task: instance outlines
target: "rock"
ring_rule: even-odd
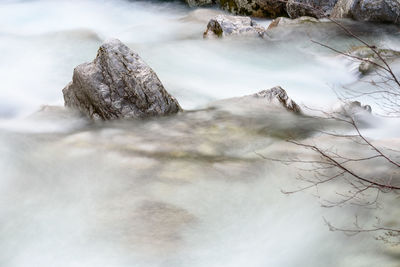
[[[357,101],[349,101],[344,103],[343,103],[339,106],[341,107],[336,108],[334,112],[346,117],[354,117],[355,115],[366,114],[370,114],[372,113],[372,109],[370,105],[362,105],[361,102]]]
[[[358,68],[358,70],[361,74],[365,75],[372,71],[374,68],[374,64],[373,64],[369,62],[361,62]]]
[[[187,4],[191,7],[202,6],[208,6],[216,3],[215,2],[214,0],[185,0]]]
[[[317,19],[312,17],[303,16],[295,19],[292,19],[283,17],[279,17],[273,20],[268,27],[267,30],[270,30],[275,28],[279,26],[295,25],[299,25],[307,23],[316,23],[321,22]]]
[[[373,70],[376,69],[376,65],[373,63],[383,64],[381,60],[376,53],[366,46],[358,46],[352,48],[348,53],[349,55],[357,57],[369,61],[361,61],[358,69],[361,74],[365,75],[369,73]],[[392,62],[393,60],[400,59],[400,52],[388,49],[382,49],[376,48],[376,50],[385,61]]]
[[[274,18],[286,15],[285,6],[285,2],[278,0],[216,0],[222,8],[232,13],[241,15],[254,16],[252,17]]]
[[[112,39],[101,45],[94,61],[90,63],[85,63],[78,66],[74,69],[73,80],[63,89],[63,93],[66,107],[77,109],[91,118],[104,120],[122,118],[141,118],[153,116],[167,115],[179,112],[181,108],[177,100],[166,91],[155,73],[138,55],[117,39]]]
[[[243,15],[256,17],[269,18],[275,18],[279,16],[286,16],[285,6],[285,2],[278,0],[186,0],[189,6],[205,6],[215,4],[219,6],[223,9],[228,11],[236,15]]]
[[[378,122],[376,117],[374,117],[372,113],[372,109],[370,105],[363,105],[358,101],[344,101],[346,102],[341,102],[336,105],[333,109],[331,114],[334,118],[343,119],[347,121],[351,119],[355,121],[359,127],[368,127],[373,124]]]
[[[396,24],[400,24],[400,2],[397,0],[339,0],[335,6],[332,13],[332,18],[352,18],[356,20],[362,21],[379,22],[387,22]]]
[[[208,108],[212,110],[222,110],[229,113],[246,117],[250,115],[261,119],[265,121],[266,117],[267,117],[274,113],[278,114],[282,114],[282,110],[295,114],[302,114],[301,107],[288,97],[286,91],[279,86],[277,86],[270,89],[261,91],[254,94],[220,100],[209,104]]]
[[[354,6],[359,0],[338,0],[332,11],[331,16],[331,18],[352,18],[352,14],[351,11],[352,10]]]
[[[388,22],[398,24],[400,24],[400,0],[359,0],[355,6],[354,4],[352,11],[352,15],[354,19],[362,21],[381,22]]]
[[[288,16],[293,19],[303,16],[308,16],[318,18],[329,16],[332,18],[351,18],[362,21],[381,22],[387,22],[400,24],[400,0],[288,0],[284,1],[280,0],[185,0],[191,6],[202,6],[215,4],[228,11],[234,14],[266,18],[276,18],[282,16]]]
[[[262,37],[264,32],[265,32],[265,28],[259,26],[249,17],[236,16],[222,15],[218,15],[209,21],[207,28],[203,35],[205,37],[220,37],[234,35],[246,35]]]
[[[270,89],[261,91],[253,95],[254,97],[259,98],[265,98],[268,102],[278,104],[282,106],[289,111],[294,113],[299,114],[301,113],[301,109],[299,105],[296,103],[290,98],[288,96],[285,90],[279,86],[277,86]]]
[[[331,13],[337,1],[338,0],[288,0],[286,4],[286,11],[290,18],[294,19],[303,16],[308,16],[318,18],[326,17]]]

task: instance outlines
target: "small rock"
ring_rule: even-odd
[[[105,120],[121,118],[141,118],[153,116],[158,116],[171,114],[179,112],[181,108],[177,100],[166,91],[155,73],[138,55],[117,39],[112,39],[101,45],[98,51],[97,56],[93,62],[81,64],[74,69],[73,80],[63,90],[65,106],[76,109],[93,119],[101,119]]]
[[[209,21],[207,28],[203,35],[205,37],[218,37],[238,35],[246,35],[262,37],[264,32],[265,32],[265,28],[259,26],[249,17],[236,16],[222,15],[218,15]]]
[[[364,62],[361,62],[358,69],[361,74],[366,75],[374,69],[374,65],[372,63],[363,61]]]
[[[349,101],[344,103],[339,106],[341,107],[336,108],[334,112],[342,115],[348,117],[352,117],[357,114],[364,113],[372,114],[372,109],[370,105],[362,105],[361,102],[357,101]]]

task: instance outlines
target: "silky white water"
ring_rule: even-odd
[[[291,133],[300,136],[307,135],[310,129],[318,128],[321,122],[299,118],[268,107],[250,106],[236,112],[221,110],[201,110],[149,121],[126,121],[94,124],[76,114],[63,109],[62,88],[71,80],[73,68],[79,64],[93,60],[100,44],[109,38],[118,38],[139,54],[155,71],[169,92],[176,97],[185,110],[202,109],[215,100],[251,94],[280,84],[297,103],[329,110],[337,101],[335,90],[340,91],[343,85],[358,86],[360,78],[352,63],[312,43],[310,39],[331,43],[342,50],[358,44],[332,25],[310,27],[306,32],[284,31],[264,40],[253,38],[229,38],[221,40],[204,40],[202,34],[209,18],[222,11],[210,9],[191,10],[176,2],[96,0],[70,1],[10,1],[0,2],[0,159],[0,267],[103,266],[202,266],[277,266],[281,267],[304,266],[400,266],[400,250],[374,240],[374,233],[349,237],[337,232],[330,232],[322,217],[340,226],[351,226],[357,213],[367,225],[377,215],[396,222],[400,211],[384,204],[382,210],[367,210],[356,207],[321,208],[319,200],[308,191],[288,196],[280,191],[296,188],[302,183],[296,179],[296,168],[262,159],[254,152],[273,157],[290,154],[303,155],[304,151],[295,148],[283,140]],[[378,45],[400,50],[399,30],[389,25],[373,26],[367,25],[359,29],[362,36]],[[398,138],[399,121],[378,119],[368,133],[378,139]],[[61,107],[47,107],[37,114],[42,105],[53,105]],[[380,107],[368,102],[377,111]],[[265,26],[270,21],[258,21]]]

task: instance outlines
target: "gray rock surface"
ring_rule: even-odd
[[[400,24],[400,0],[339,0],[335,6],[332,14],[332,18],[352,18],[356,20],[362,21],[379,22],[387,22],[396,24]]]
[[[337,1],[338,0],[288,0],[286,6],[286,11],[290,18],[297,18],[303,16],[308,16],[318,18],[326,17],[331,13]]]
[[[389,22],[397,24],[400,24],[400,0],[359,0],[357,4],[353,6],[352,12],[353,18],[357,20],[363,21],[380,22]]]
[[[138,55],[117,39],[112,39],[101,45],[98,51],[97,56],[93,62],[81,64],[74,69],[73,80],[63,90],[65,106],[79,110],[91,118],[104,120],[122,118],[141,118],[153,116],[167,115],[179,112],[181,109],[178,101],[166,91],[155,73]]]
[[[286,14],[285,7],[285,2],[278,0],[218,0],[221,7],[226,10],[235,14],[252,16],[254,17],[258,17],[275,18],[280,16],[284,16]]]
[[[234,14],[266,18],[275,18],[288,16],[293,19],[304,16],[308,16],[318,18],[329,16],[332,18],[350,18],[361,21],[380,22],[386,22],[400,24],[400,0],[289,0],[285,1],[277,0],[185,0],[191,6],[217,5],[226,10]]]
[[[338,0],[338,1],[334,7],[331,14],[331,18],[352,18],[352,10],[359,0]]]
[[[235,16],[223,15],[219,15],[210,20],[205,31],[203,35],[205,37],[219,37],[239,35],[257,36],[262,37],[264,32],[265,32],[265,28],[257,25],[250,17]]]

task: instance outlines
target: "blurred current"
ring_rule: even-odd
[[[264,103],[250,103],[231,100],[216,102],[223,99],[247,95],[278,85],[282,86],[297,103],[311,107],[329,109],[337,102],[337,93],[344,86],[371,86],[362,82],[352,63],[309,41],[317,40],[345,50],[359,44],[329,23],[307,26],[300,31],[289,28],[274,32],[267,39],[247,38],[228,38],[220,40],[203,40],[202,34],[210,17],[223,12],[215,9],[190,9],[178,2],[105,0],[56,1],[44,0],[29,1],[3,0],[0,4],[0,160],[0,267],[70,267],[113,266],[214,267],[265,266],[294,267],[400,266],[400,250],[374,240],[374,233],[349,237],[337,232],[330,232],[323,218],[342,226],[352,225],[356,214],[369,221],[378,216],[390,221],[400,216],[396,209],[366,210],[356,206],[323,209],[311,191],[288,196],[280,191],[301,187],[296,168],[263,159],[259,154],[275,158],[288,155],[306,156],[304,151],[284,141],[287,137],[309,138],[324,122],[309,118],[296,116]],[[73,68],[81,63],[93,60],[100,43],[109,38],[118,38],[138,53],[156,72],[168,91],[175,96],[187,112],[167,118],[99,123],[93,123],[63,108],[62,88],[71,80]],[[375,44],[400,51],[400,37],[398,28],[388,25],[357,25],[359,35]],[[399,120],[374,119],[368,133],[382,142],[392,140],[391,146],[399,146]],[[380,108],[366,100],[376,111]],[[259,20],[260,24],[267,25],[271,22]]]

